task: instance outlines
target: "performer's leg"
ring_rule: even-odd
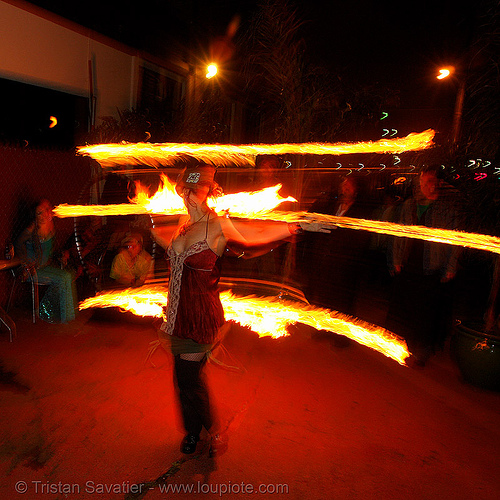
[[[177,355],[175,358],[175,372],[176,380],[179,392],[179,397],[184,425],[187,433],[198,437],[204,425],[207,430],[212,426],[212,418],[210,408],[208,391],[203,379],[202,369],[206,361],[206,355],[199,361],[183,359],[184,355]]]

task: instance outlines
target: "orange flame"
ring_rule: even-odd
[[[171,165],[188,155],[207,163],[229,166],[236,165],[255,164],[255,156],[260,155],[297,154],[302,155],[310,154],[319,155],[338,155],[358,153],[388,153],[395,154],[405,152],[425,149],[431,146],[435,132],[430,129],[420,133],[412,133],[405,137],[354,143],[323,143],[277,144],[228,145],[212,144],[178,143],[136,143],[102,144],[77,148],[79,154],[89,156],[98,161],[102,167],[112,167],[120,165],[148,165],[156,168],[165,165]]]
[[[249,192],[243,192],[225,195],[215,199],[213,204],[208,203],[218,214],[227,213],[235,217],[252,218],[257,218],[262,215],[271,213],[278,205],[288,201],[297,202],[296,199],[290,196],[286,198],[281,197],[278,192],[282,187],[281,183],[274,186],[257,191]]]
[[[116,290],[100,293],[95,296],[86,299],[79,304],[79,309],[117,307],[123,312],[131,312],[138,316],[148,316],[160,318],[163,317],[163,308],[167,303],[168,292],[163,288],[143,286],[143,287],[124,289],[126,290]]]
[[[280,204],[287,201],[296,201],[293,197],[283,198],[277,193],[282,186],[278,185],[255,192],[245,192],[227,195],[218,199],[210,205],[219,214],[228,214],[234,217],[289,222],[298,222],[305,219],[333,227],[338,226],[400,237],[405,237],[472,248],[500,254],[500,238],[495,236],[422,226],[396,224],[391,222],[342,217],[316,213],[302,212],[285,212],[273,210]],[[166,176],[162,176],[162,188],[149,199],[145,189],[138,184],[138,194],[131,204],[111,205],[74,206],[63,204],[54,208],[53,213],[60,218],[94,215],[95,216],[145,214],[150,213],[172,215],[179,215],[186,212],[181,199]]]
[[[362,230],[399,237],[405,237],[472,248],[500,254],[500,238],[495,236],[422,226],[414,225],[406,225],[389,222],[336,216],[324,214],[304,212],[289,212],[271,211],[273,212],[260,214],[258,219],[289,222],[297,222],[305,220],[321,223],[332,228],[336,226],[352,229]]]
[[[275,339],[288,334],[286,327],[291,324],[302,323],[318,329],[334,332],[345,336],[361,344],[369,347],[402,364],[409,355],[406,345],[403,339],[384,329],[337,312],[310,306],[301,306],[295,302],[267,297],[237,297],[229,291],[221,292],[221,299],[226,319],[239,323],[250,328],[261,336],[271,336]],[[141,316],[163,317],[163,307],[167,302],[167,292],[161,287],[142,287],[118,291],[106,292],[84,300],[79,306],[81,310],[96,307],[118,307],[123,311],[128,311]]]
[[[333,216],[324,214],[301,212],[302,213],[280,212],[275,211],[270,214],[261,214],[260,219],[282,220],[289,222],[299,221],[303,218],[328,225],[361,230],[400,237],[405,237],[472,248],[500,254],[500,238],[495,236],[422,226],[412,225],[405,225],[382,221]]]
[[[177,193],[175,189],[175,183],[171,182],[167,175],[161,174],[160,183],[158,189],[154,195],[149,198],[147,187],[143,186],[140,182],[136,182],[136,194],[135,198],[131,199],[131,203],[139,208],[142,207],[146,213],[169,215],[181,214],[186,212],[183,200]]]
[[[61,204],[54,208],[53,212],[57,217],[98,216],[152,214],[177,215],[187,213],[182,198],[175,192],[175,185],[166,176],[162,174],[159,188],[153,196],[149,197],[147,188],[136,182],[136,196],[132,199],[130,204],[100,205],[85,206]],[[283,202],[291,201],[296,202],[295,198],[291,197],[283,198],[278,193],[282,186],[280,183],[275,186],[256,191],[224,195],[215,199],[209,199],[207,204],[219,214],[231,213],[237,216],[255,218],[271,211]]]

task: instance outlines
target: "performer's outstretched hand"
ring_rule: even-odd
[[[298,223],[301,229],[305,231],[315,232],[330,233],[331,231],[331,227],[324,223],[319,222],[315,222],[312,217],[309,221],[307,217]]]

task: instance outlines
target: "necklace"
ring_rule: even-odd
[[[197,219],[194,223],[188,224],[188,222],[184,223],[180,228],[179,231],[179,235],[181,236],[185,236],[188,231],[190,231],[192,227],[206,217],[206,215],[210,212],[206,212],[208,213],[204,213],[198,220]]]

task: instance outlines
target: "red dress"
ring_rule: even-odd
[[[225,321],[224,314],[218,291],[218,284],[220,276],[220,258],[209,246],[206,239],[195,243],[178,255],[171,245],[168,249],[168,255],[170,259],[170,269],[169,291],[166,322],[160,328],[168,334],[185,339],[191,339],[200,344],[213,344],[217,338],[218,331]]]

